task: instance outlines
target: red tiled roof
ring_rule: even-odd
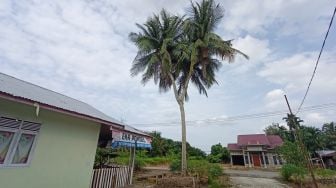
[[[278,147],[276,146],[281,146],[283,143],[283,141],[280,136],[276,135],[267,135],[267,137],[270,143],[271,148]]]
[[[251,134],[249,135],[238,135],[238,142],[237,144],[241,146],[246,145],[270,145],[270,144],[265,134]]]
[[[230,150],[241,150],[241,148],[235,143],[229,143],[227,147],[229,151]]]
[[[240,150],[242,146],[253,145],[264,145],[269,147],[270,148],[274,148],[283,144],[283,141],[280,136],[276,135],[255,134],[254,134],[251,134],[247,135],[238,135],[238,139],[237,137],[238,142],[236,143],[232,143],[228,144],[228,149],[231,150]]]

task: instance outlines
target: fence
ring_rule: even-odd
[[[114,188],[123,187],[127,185],[129,185],[130,171],[130,167],[126,166],[114,166],[110,167],[102,168],[98,169],[94,169],[92,174],[91,183],[91,188]]]

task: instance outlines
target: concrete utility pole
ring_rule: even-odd
[[[313,167],[311,162],[310,157],[306,148],[303,143],[301,133],[299,129],[299,123],[301,120],[293,114],[290,106],[286,95],[284,95],[287,105],[289,109],[290,114],[287,114],[287,119],[289,123],[289,126],[294,129],[294,138],[295,140],[299,145],[301,152],[303,155],[308,169],[312,177],[315,188],[318,188],[318,185],[313,171]]]

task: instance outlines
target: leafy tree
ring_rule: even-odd
[[[279,149],[278,147],[278,151],[282,156],[285,159],[286,163],[291,164],[302,167],[305,167],[305,161],[304,157],[301,152],[298,144],[293,142],[285,141],[285,142]]]
[[[291,134],[289,130],[284,126],[280,126],[279,123],[272,123],[272,124],[265,128],[264,131],[266,135],[276,135],[280,136],[283,140],[294,141],[294,139]]]
[[[177,155],[181,153],[181,142],[170,139],[164,138],[162,137],[160,132],[155,131],[149,134],[153,137],[152,142],[152,150],[149,152],[150,156],[155,157],[164,157],[173,156]],[[191,146],[188,142],[187,144],[187,152],[188,156],[192,156],[198,158],[205,158],[206,156],[205,151],[204,153],[201,149]]]
[[[333,149],[336,150],[336,127],[334,123],[335,122],[331,122],[329,123],[325,123],[322,127],[322,132],[325,136],[325,147],[329,149]]]
[[[214,155],[221,155],[223,152],[223,148],[221,144],[220,143],[212,146],[211,147],[211,154]]]
[[[300,129],[302,137],[303,142],[310,153],[314,153],[317,150],[325,148],[325,142],[324,144],[325,139],[324,138],[325,136],[319,128],[313,127],[301,126]]]
[[[230,154],[226,147],[224,147],[219,143],[212,146],[211,147],[211,152],[209,156],[208,157],[208,161],[212,163],[217,163],[224,162],[226,163],[230,161]]]
[[[152,143],[151,141],[152,148],[151,153],[150,151],[151,156],[165,156],[167,155],[168,147],[167,142],[161,137],[161,133],[155,131],[149,134],[153,137],[152,139]]]
[[[134,76],[142,73],[142,83],[145,84],[150,80],[154,78],[154,82],[159,85],[159,89],[164,92],[173,88],[174,95],[179,107],[181,116],[182,136],[182,147],[181,152],[182,156],[181,165],[182,173],[185,174],[187,169],[187,157],[186,126],[184,104],[188,97],[188,88],[190,82],[198,88],[200,94],[207,95],[207,91],[212,85],[217,83],[215,76],[215,72],[221,67],[221,61],[215,57],[233,62],[235,55],[240,54],[247,58],[247,56],[236,49],[232,48],[231,40],[225,41],[218,35],[214,31],[216,27],[223,17],[223,11],[220,5],[211,0],[204,0],[199,3],[192,2],[188,17],[185,19],[168,13],[163,9],[160,14],[149,18],[144,25],[136,24],[141,31],[140,33],[130,33],[130,40],[135,43],[138,48],[138,52],[131,69],[131,74]]]

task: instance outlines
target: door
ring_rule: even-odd
[[[260,155],[258,154],[252,154],[252,157],[253,163],[255,167],[260,167],[261,166],[260,159]]]

